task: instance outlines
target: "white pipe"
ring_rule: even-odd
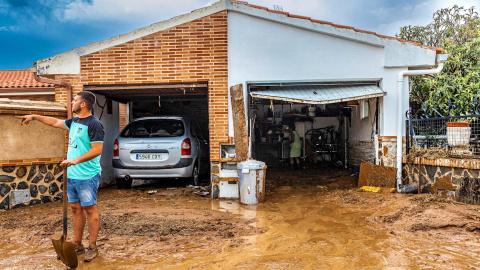
[[[437,68],[433,69],[421,70],[406,70],[402,71],[398,74],[397,89],[397,129],[397,161],[397,173],[396,177],[397,181],[397,192],[401,192],[400,187],[402,184],[402,171],[403,143],[403,120],[404,122],[403,113],[403,99],[404,91],[408,92],[408,76],[417,75],[434,74],[438,74],[443,69],[444,63],[448,59],[448,54],[444,54],[440,55],[437,55]],[[407,83],[404,84],[404,78],[406,78]]]

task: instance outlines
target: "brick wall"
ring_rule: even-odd
[[[124,127],[129,123],[128,114],[128,105],[123,103],[119,103],[119,131],[123,130]]]
[[[218,13],[132,41],[85,56],[81,57],[81,73],[77,75],[66,75],[56,76],[57,80],[68,81],[72,86],[75,93],[82,90],[84,85],[141,84],[195,82],[208,82],[210,155],[212,160],[219,160],[219,142],[228,142],[228,76],[227,61],[228,57],[227,44],[227,12],[223,11]],[[66,91],[62,88],[56,88],[56,101],[66,102]]]

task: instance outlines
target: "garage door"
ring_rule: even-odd
[[[250,93],[252,97],[265,99],[286,101],[290,102],[312,104],[326,104],[343,102],[353,100],[357,100],[383,96],[387,94],[375,84],[365,85],[344,84],[342,85],[307,85],[285,86],[270,86],[253,90]]]
[[[84,90],[103,95],[112,100],[124,103],[138,101],[157,99],[159,97],[163,100],[174,100],[178,101],[187,100],[203,99],[207,98],[208,91],[208,87],[207,83],[183,83],[179,84],[143,84],[135,85],[137,84],[121,85],[85,85]]]

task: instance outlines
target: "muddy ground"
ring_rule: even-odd
[[[358,175],[349,170],[318,169],[305,171],[273,170],[268,169],[266,185],[266,202],[255,206],[240,205],[237,200],[215,200],[197,195],[202,189],[178,187],[168,185],[136,182],[132,190],[117,190],[112,187],[100,189],[98,203],[101,213],[101,226],[98,244],[100,257],[92,263],[80,263],[79,269],[255,269],[449,269],[480,269],[478,258],[480,254],[480,206],[464,204],[426,194],[414,195],[362,192],[356,188]],[[49,238],[61,231],[61,202],[46,204],[0,212],[0,269],[64,269],[62,263],[57,260]],[[72,235],[70,218],[69,239]]]

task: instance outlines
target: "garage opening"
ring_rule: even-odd
[[[191,83],[143,84],[113,85],[85,85],[83,89],[105,97],[105,105],[99,104],[100,107],[104,106],[107,112],[112,100],[119,102],[119,116],[113,117],[119,124],[112,123],[110,126],[118,125],[120,131],[108,133],[109,138],[105,138],[105,142],[111,142],[113,155],[112,157],[113,173],[119,188],[127,188],[131,186],[133,179],[143,180],[161,178],[169,178],[182,179],[195,184],[208,178],[209,162],[209,143],[208,84],[204,82],[195,82]],[[122,117],[125,121],[122,126]],[[161,118],[150,118],[159,116]],[[121,127],[125,127],[124,132]]]
[[[249,131],[251,135],[251,151],[254,158],[265,162],[270,169],[300,170],[334,169],[358,168],[361,162],[372,162],[375,155],[373,140],[374,136],[379,133],[379,104],[386,93],[380,89],[378,80],[366,81],[299,82],[283,82],[279,83],[259,82],[248,84],[249,94]],[[291,139],[293,134],[299,134],[300,140],[299,152]]]
[[[122,104],[126,104],[127,111],[126,112],[127,122],[140,117],[151,116],[178,116],[196,118],[202,130],[208,135],[208,82],[195,82],[193,83],[155,84],[105,85],[88,85],[84,86],[84,90],[105,96],[106,99],[116,101]]]

